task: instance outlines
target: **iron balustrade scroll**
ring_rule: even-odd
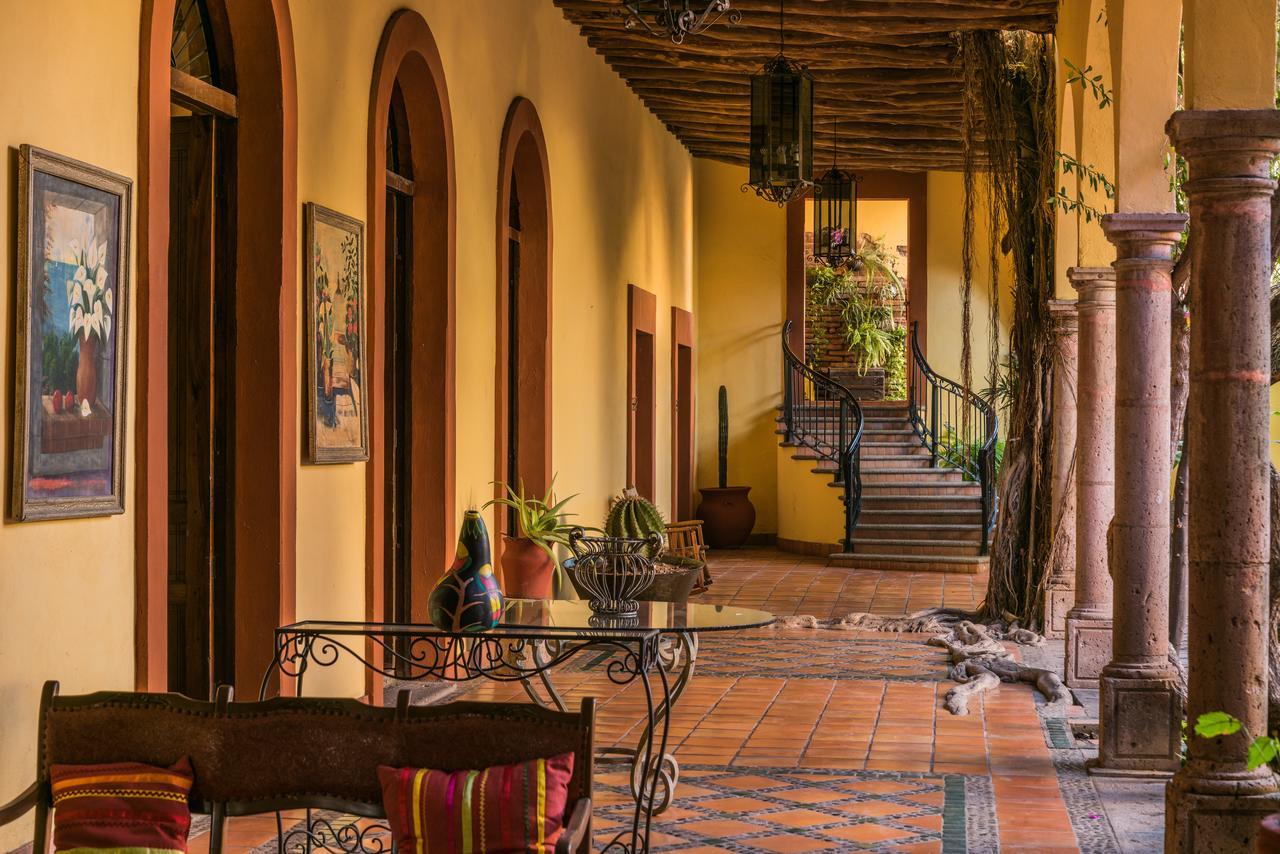
[[[604,671],[610,681],[621,686],[639,682],[644,693],[646,722],[639,745],[631,752],[635,759],[632,783],[635,805],[631,829],[622,829],[600,851],[621,854],[648,852],[651,817],[670,801],[670,790],[674,788],[668,750],[669,710],[683,684],[671,685],[665,659],[674,654],[658,630],[635,626],[634,621],[601,619],[590,629],[504,625],[482,633],[444,632],[431,626],[344,622],[302,622],[280,627],[275,632],[275,655],[261,683],[260,698],[265,698],[273,676],[294,678],[299,696],[309,669],[330,667],[346,656],[389,679],[467,682],[481,679],[522,683],[532,698],[531,680],[538,679],[552,693],[548,672],[587,650],[612,652]],[[362,829],[309,813],[302,828],[286,832],[278,818],[280,850],[310,852],[314,847],[357,854],[377,854],[384,849],[379,833],[390,830],[383,825]],[[382,653],[380,657],[365,655],[366,641]]]
[[[853,552],[853,539],[861,509],[862,487],[860,460],[864,421],[863,410],[854,394],[828,374],[809,365],[791,349],[788,339],[793,324],[789,319],[781,330],[784,367],[783,394],[783,425],[786,444],[807,447],[822,461],[836,464],[837,481],[843,488],[844,518],[843,550]]]
[[[966,480],[974,481],[980,485],[982,521],[980,554],[989,554],[991,533],[994,527],[997,509],[996,480],[996,451],[998,435],[998,416],[991,403],[971,391],[966,391],[955,381],[940,375],[930,367],[921,349],[917,322],[912,323],[912,355],[909,380],[909,416],[913,429],[930,454],[932,466],[959,469]]]

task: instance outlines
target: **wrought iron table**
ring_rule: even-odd
[[[275,655],[263,678],[260,693],[264,697],[274,673],[295,678],[299,695],[308,669],[332,666],[345,656],[386,677],[402,681],[466,682],[481,679],[521,683],[533,702],[563,710],[567,708],[551,679],[553,671],[587,650],[608,652],[605,675],[618,686],[640,682],[645,696],[646,721],[635,747],[597,748],[603,760],[626,761],[631,765],[631,790],[636,802],[632,828],[617,835],[601,850],[634,853],[647,850],[650,819],[670,806],[679,777],[679,765],[668,749],[669,715],[693,676],[701,633],[756,628],[774,623],[774,615],[758,610],[711,604],[641,603],[639,615],[625,619],[593,614],[584,601],[510,599],[499,627],[484,633],[444,632],[431,625],[321,621],[305,621],[280,627],[275,631]],[[305,827],[308,848],[316,839]]]

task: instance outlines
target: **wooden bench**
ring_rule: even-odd
[[[0,807],[0,827],[35,809],[34,852],[47,851],[51,800],[49,769],[51,764],[88,764],[133,761],[166,767],[184,756],[190,757],[196,775],[189,802],[193,813],[211,815],[209,851],[220,852],[225,818],[300,809],[330,810],[365,818],[385,819],[376,766],[425,767],[446,771],[477,769],[573,752],[576,758],[568,793],[568,825],[555,850],[560,854],[590,850],[594,703],[586,697],[577,713],[552,711],[530,704],[459,702],[437,706],[410,706],[407,692],[399,693],[395,707],[375,707],[350,699],[276,698],[261,702],[231,703],[231,688],[221,687],[214,702],[196,701],[177,694],[105,692],[76,696],[58,696],[58,682],[45,683],[40,706],[36,781],[14,801]]]

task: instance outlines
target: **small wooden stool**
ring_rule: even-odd
[[[674,555],[703,562],[702,577],[691,593],[703,593],[713,581],[706,563],[706,546],[703,537],[702,520],[689,520],[687,521],[669,523],[666,527],[668,542],[668,551]]]

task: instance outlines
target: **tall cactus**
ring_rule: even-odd
[[[720,489],[727,488],[728,437],[728,414],[727,391],[726,386],[720,385],[718,395],[719,421],[718,456],[718,481]]]

